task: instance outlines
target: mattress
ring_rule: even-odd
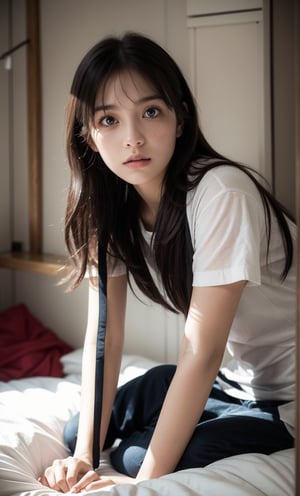
[[[38,478],[47,466],[51,465],[54,459],[66,457],[67,453],[63,443],[63,430],[65,423],[79,410],[80,396],[80,375],[82,350],[77,350],[62,357],[65,376],[61,378],[45,377],[36,377],[0,382],[0,496],[41,496],[62,494],[39,484]],[[134,484],[119,484],[90,492],[91,495],[136,496],[289,496],[294,495],[294,449],[275,452],[271,455],[249,454],[230,457],[211,464],[204,468],[184,470],[155,479]],[[139,356],[124,355],[119,382],[121,384],[134,377],[143,373],[157,363]],[[105,452],[102,457],[100,469],[104,475],[113,475],[114,471],[109,462],[109,453]]]

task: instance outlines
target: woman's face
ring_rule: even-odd
[[[178,123],[174,111],[168,107],[164,101],[151,85],[136,72],[124,72],[110,80],[103,95],[101,91],[97,94],[94,112],[94,121],[90,130],[91,140],[90,145],[94,151],[98,151],[109,169],[119,177],[131,184],[142,194],[150,189],[161,192],[162,183],[167,168],[174,151],[177,137],[181,136],[181,127]]]

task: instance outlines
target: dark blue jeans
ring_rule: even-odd
[[[175,470],[197,467],[202,467],[220,459],[244,453],[257,452],[267,454],[280,450],[293,447],[294,441],[283,423],[279,418],[278,407],[283,402],[275,401],[250,401],[236,399],[224,393],[216,382],[213,387],[204,411],[197,425],[193,435]],[[166,394],[176,368],[172,365],[161,365],[150,370],[143,375],[130,381],[118,389],[107,435],[104,448],[110,447],[116,439],[121,439],[119,446],[111,452],[111,463],[117,471],[135,477],[142,463],[149,444]],[[64,433],[66,444],[71,452],[74,452],[77,435],[79,413],[66,425]]]

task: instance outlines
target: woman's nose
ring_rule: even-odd
[[[141,147],[144,143],[144,138],[140,130],[135,126],[130,126],[129,130],[128,128],[127,130],[126,137],[124,141],[124,146],[127,148]]]
[[[125,145],[127,148],[132,147],[132,148],[137,147],[139,147],[143,145],[144,141],[142,138],[141,138],[134,140],[130,139],[126,140],[126,144]]]

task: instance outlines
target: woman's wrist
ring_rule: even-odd
[[[90,452],[89,451],[77,450],[75,448],[75,451],[73,455],[73,457],[79,459],[92,466],[92,457]]]

